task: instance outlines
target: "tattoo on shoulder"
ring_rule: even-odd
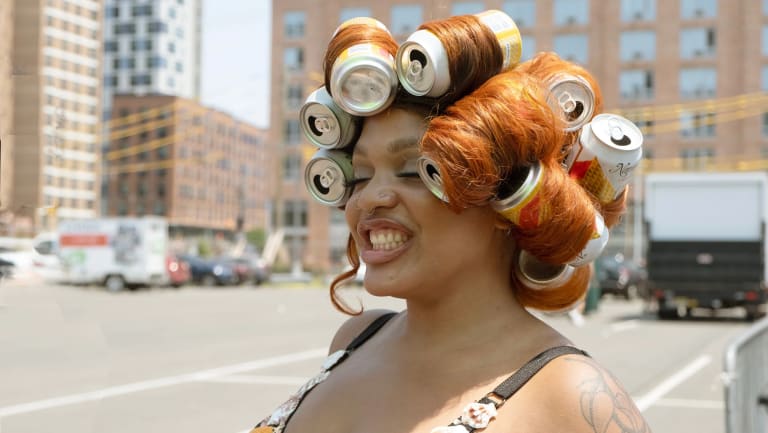
[[[568,362],[577,362],[586,366],[594,372],[593,376],[583,381],[580,385],[580,407],[581,413],[585,420],[592,428],[595,433],[619,432],[624,433],[650,433],[650,429],[635,404],[616,378],[589,358],[575,357],[567,357]]]

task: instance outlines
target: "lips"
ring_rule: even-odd
[[[394,259],[408,246],[412,237],[412,233],[403,225],[391,219],[386,219],[378,218],[364,221],[359,224],[357,232],[362,243],[360,252],[362,260],[369,264],[385,263]]]

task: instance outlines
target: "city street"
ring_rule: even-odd
[[[331,336],[346,317],[332,309],[326,288],[310,286],[158,289],[112,294],[98,288],[43,285],[39,282],[5,281],[0,284],[0,425],[1,433],[60,432],[132,432],[239,433],[248,430],[318,370]],[[722,352],[731,339],[750,325],[742,320],[705,318],[660,322],[637,301],[606,298],[598,311],[578,327],[564,314],[543,317],[609,368],[626,386],[656,432],[720,433],[725,431],[722,377]],[[375,299],[355,289],[345,292],[346,300],[361,299],[366,307],[402,308],[398,300]]]

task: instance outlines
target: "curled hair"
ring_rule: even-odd
[[[332,95],[331,90],[331,74],[334,63],[339,56],[347,49],[355,45],[369,43],[382,48],[394,57],[398,48],[398,44],[387,30],[373,24],[358,23],[354,23],[340,27],[330,41],[323,60],[324,82],[327,92]]]
[[[558,287],[548,288],[544,290],[532,288],[524,285],[519,279],[512,275],[511,279],[515,296],[519,303],[527,307],[545,311],[556,311],[565,309],[572,306],[585,296],[591,274],[590,266],[582,266],[584,267],[575,268],[572,277],[564,284]]]
[[[462,97],[478,87],[491,77],[500,72],[503,65],[503,54],[495,33],[476,16],[472,15],[460,15],[441,20],[430,21],[421,25],[419,29],[426,30],[435,35],[442,43],[447,55],[451,85],[446,94],[439,99],[439,105],[445,106]]]
[[[499,186],[517,167],[529,165],[538,160],[554,159],[560,152],[559,144],[562,140],[563,134],[559,119],[554,115],[545,101],[544,91],[537,80],[529,75],[514,70],[493,76],[476,90],[447,108],[444,114],[432,118],[421,142],[421,151],[438,162],[445,192],[448,197],[450,206],[456,210],[467,207],[485,205],[495,197]]]
[[[354,310],[341,298],[337,292],[337,289],[355,276],[360,266],[360,260],[355,242],[351,234],[349,233],[346,251],[348,260],[352,267],[351,269],[344,272],[335,277],[331,283],[330,288],[330,296],[331,302],[336,309],[344,313],[355,316],[362,313],[362,308]]]

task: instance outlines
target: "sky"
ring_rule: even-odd
[[[266,128],[269,123],[270,74],[271,58],[271,0],[203,0],[201,98],[204,105],[216,108],[259,127]]]

